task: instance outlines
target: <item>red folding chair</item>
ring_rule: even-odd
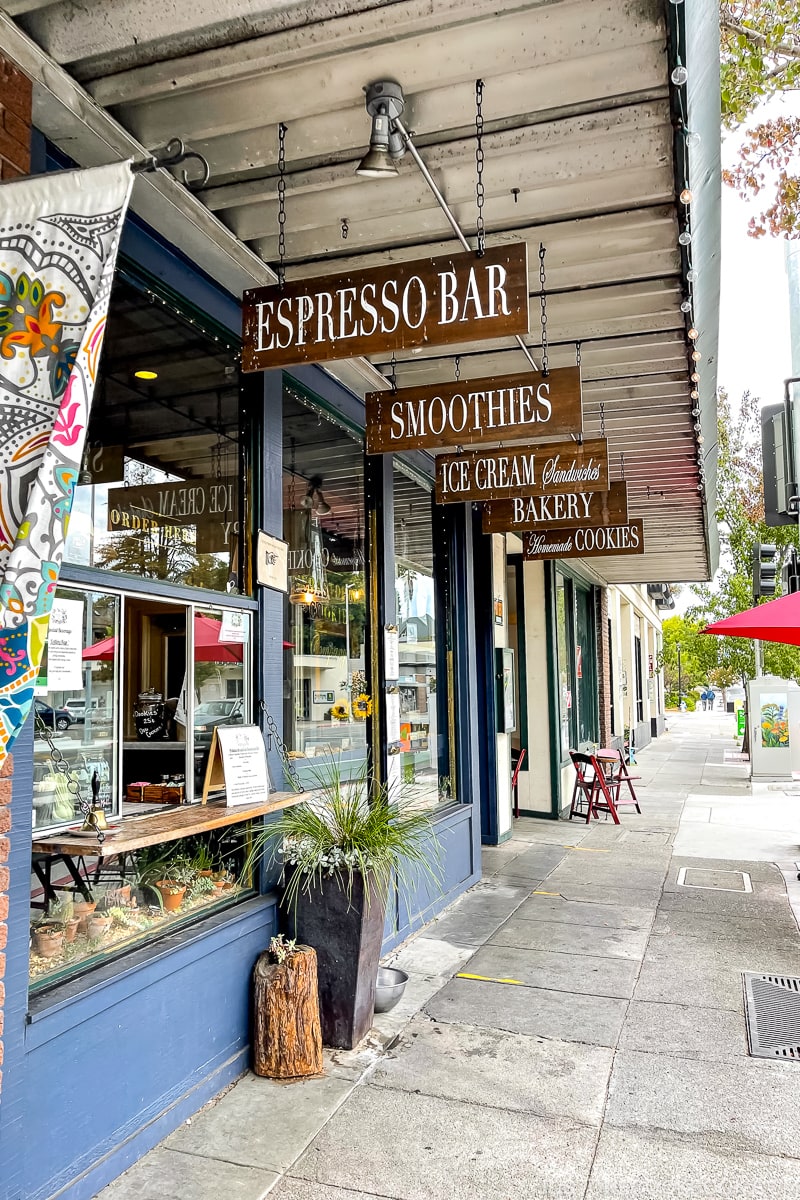
[[[638,798],[633,787],[633,780],[640,780],[641,776],[632,776],[629,771],[624,756],[619,750],[612,748],[602,748],[595,751],[595,756],[604,771],[609,790],[613,793],[616,806],[631,805],[635,806],[637,813],[641,813]],[[630,799],[621,797],[621,788],[624,783],[630,792]]]
[[[595,756],[585,754],[570,750],[569,752],[576,774],[569,820],[573,815],[584,816],[588,825],[593,815],[597,818],[600,810],[612,815],[613,823],[620,824],[614,799],[607,784],[603,768]],[[583,807],[584,801],[586,805],[585,813]]]
[[[518,786],[519,773],[526,755],[526,749],[522,748],[519,753],[519,756],[514,766],[511,781],[511,786],[513,801],[513,811],[515,819],[519,817]]]

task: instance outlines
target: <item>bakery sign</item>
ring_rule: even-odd
[[[523,558],[527,561],[545,559],[582,558],[645,554],[643,523],[641,519],[635,519],[620,525],[593,527],[581,526],[574,528],[527,532],[523,534]]]
[[[547,443],[518,450],[490,450],[438,455],[436,459],[436,499],[438,503],[490,500],[508,500],[518,497],[547,495],[572,490],[606,492],[609,486],[608,471],[607,439],[592,439],[580,443],[572,441]]]
[[[368,393],[366,397],[366,448],[368,453],[390,453],[412,449],[435,449],[446,446],[519,440],[531,441],[546,436],[577,434],[583,431],[580,368],[570,367],[553,370],[546,376],[533,372],[403,389],[393,392]]]
[[[527,245],[523,242],[487,249],[482,257],[470,252],[384,265],[357,271],[247,290],[243,298],[243,371],[250,372],[308,362],[316,362],[523,334],[529,331]]]
[[[624,524],[628,521],[627,484],[621,481],[610,484],[608,492],[594,492],[577,489],[553,494],[536,496],[515,496],[510,499],[494,501],[485,505],[482,517],[483,533],[520,533],[527,530],[547,529],[554,525],[572,526],[583,525],[592,527]]]

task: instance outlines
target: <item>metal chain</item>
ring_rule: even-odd
[[[546,290],[545,257],[546,251],[544,245],[540,242],[539,253],[540,266],[539,270],[540,286],[541,323],[542,335],[542,373],[545,377],[549,375],[548,358],[547,323]]]
[[[393,350],[391,358],[391,368],[389,378],[392,394],[396,393],[397,389],[396,362],[396,357]]]
[[[59,747],[55,745],[51,732],[40,716],[36,715],[35,720],[35,731],[47,744],[51,761],[56,772],[62,774],[65,778],[67,789],[84,818],[88,816],[92,807],[82,793],[79,779],[72,769]],[[105,837],[102,831],[97,830],[97,841],[102,844]]]
[[[286,222],[285,199],[286,188],[285,141],[288,126],[281,121],[278,129],[279,135],[278,176],[278,240],[279,262],[278,273],[279,284],[282,289],[285,281],[285,262],[286,250],[285,227]]]
[[[485,228],[483,212],[485,200],[485,190],[483,180],[484,159],[483,142],[484,121],[482,111],[482,103],[484,87],[483,79],[477,79],[475,86],[476,114],[475,126],[476,130],[476,194],[477,216],[477,257],[483,257],[485,250]]]
[[[270,743],[274,745],[279,755],[286,776],[294,791],[299,794],[306,790],[300,782],[296,767],[289,755],[289,751],[281,736],[277,725],[263,700],[258,703],[266,721],[268,735]]]
[[[454,359],[454,377],[456,382],[460,382],[460,356],[456,355]]]
[[[620,452],[620,462],[621,478],[624,482],[625,478],[625,467],[624,452]]]
[[[582,358],[581,347],[581,343],[579,340],[576,344],[576,365],[579,369],[581,366]]]
[[[342,240],[347,240],[349,232],[349,222],[347,217],[341,219],[341,234]]]
[[[601,438],[605,438],[605,406],[604,402],[600,402],[600,434]]]

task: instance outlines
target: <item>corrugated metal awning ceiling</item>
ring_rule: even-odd
[[[602,403],[614,477],[628,480],[631,513],[645,520],[646,556],[592,562],[610,582],[708,579],[710,558],[692,412],[677,213],[665,3],[660,0],[491,0],[398,0],[394,3],[342,0],[287,4],[250,0],[123,0],[89,10],[73,3],[12,0],[4,6],[37,43],[86,87],[98,103],[142,143],[153,148],[178,135],[207,157],[213,174],[201,200],[245,243],[273,267],[278,258],[276,177],[279,122],[287,123],[287,278],[443,253],[454,248],[448,224],[408,154],[394,180],[367,180],[353,175],[370,135],[362,88],[378,78],[396,79],[406,91],[406,125],[466,232],[475,230],[475,79],[484,79],[486,222],[489,242],[524,240],[528,243],[531,287],[529,344],[539,361],[538,246],[546,245],[550,366],[573,364],[580,341],[587,434],[599,434]],[[524,371],[523,353],[509,340],[460,347],[462,378]],[[452,377],[454,350],[402,355],[396,366],[399,387]],[[384,376],[390,364],[378,358],[373,363]]]

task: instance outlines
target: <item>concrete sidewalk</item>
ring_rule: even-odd
[[[744,765],[723,761],[735,746],[732,717],[688,713],[671,721],[672,731],[639,755],[641,816],[625,807],[621,826],[518,820],[512,841],[484,852],[485,879],[394,957],[412,976],[402,1007],[376,1021],[375,1034],[359,1053],[328,1055],[326,1077],[290,1086],[247,1077],[103,1192],[103,1200],[255,1200],[269,1193],[278,1200],[628,1200],[722,1200],[732,1196],[800,1198],[800,1062],[772,1062],[748,1057],[742,997],[742,970],[800,976],[800,939],[787,894],[800,837],[789,828],[775,834],[785,874],[770,862],[705,857],[713,846],[692,842],[692,827],[714,828],[713,811],[751,796]],[[701,873],[718,869],[749,872],[753,892],[736,891],[737,877]],[[707,822],[690,812],[712,796]],[[696,886],[677,883],[683,866]],[[681,857],[672,852],[680,831]]]

